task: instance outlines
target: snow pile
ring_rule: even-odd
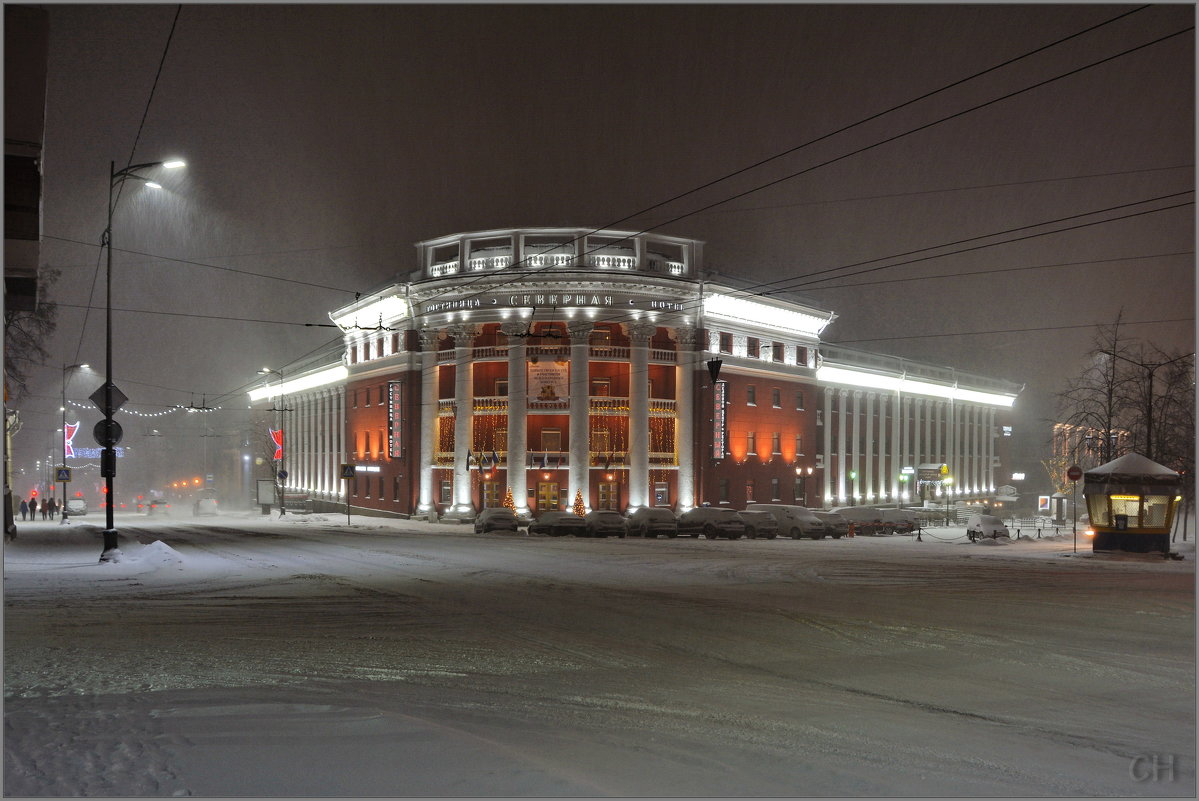
[[[1012,544],[1012,540],[1006,537],[998,537],[994,538],[982,538],[975,544],[993,546]]]
[[[158,540],[145,546],[131,559],[127,557],[126,561],[133,561],[157,567],[181,567],[184,561],[181,554],[162,541]]]

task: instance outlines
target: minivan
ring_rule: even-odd
[[[771,513],[779,523],[779,534],[789,536],[793,539],[804,537],[815,539],[821,539],[826,532],[823,522],[810,510],[804,507],[795,505],[754,503],[746,506],[746,511],[762,511]]]

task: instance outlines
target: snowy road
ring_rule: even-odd
[[[198,521],[121,520],[123,561],[99,566],[100,537],[94,525],[27,524],[5,550],[4,795],[466,796],[1195,795],[1194,550],[1182,561],[1071,555],[1071,541],[1027,540],[999,546],[903,537],[811,541],[599,540],[470,534],[466,527],[317,515],[269,521],[229,516]]]

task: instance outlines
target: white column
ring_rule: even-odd
[[[824,392],[822,436],[823,442],[822,452],[824,456],[824,467],[822,471],[822,504],[826,507],[833,507],[839,505],[833,501],[832,481],[833,467],[832,430],[833,388],[825,387]]]
[[[864,489],[867,503],[873,503],[874,485],[874,475],[876,468],[875,461],[874,409],[875,393],[866,393],[866,404],[864,462]]]
[[[862,422],[861,417],[861,403],[862,391],[854,390],[853,395],[853,404],[851,436],[852,457],[849,463],[849,470],[858,477],[850,479],[849,492],[851,504],[857,504],[861,479],[861,465],[860,461],[861,449],[860,431]]]
[[[648,357],[649,343],[658,327],[650,322],[639,321],[626,326],[631,343],[630,364],[629,461],[630,465],[628,502],[630,510],[649,504],[649,408],[648,385]]]
[[[909,434],[912,411],[912,397],[900,397],[897,402],[898,406],[897,410],[902,409],[899,418],[901,437],[901,467],[915,465],[910,455],[910,438]],[[914,490],[913,486],[910,490]]]
[[[837,502],[834,506],[844,503],[847,496],[846,488],[847,470],[846,425],[847,411],[846,407],[848,394],[848,390],[838,390],[838,445],[837,484],[838,488],[837,495]]]
[[[694,429],[694,360],[697,329],[683,326],[675,329],[676,349],[676,411],[675,445],[678,461],[677,485],[678,489],[676,510],[680,512],[695,506],[695,469],[693,444],[698,433]]]
[[[934,435],[934,451],[935,457],[933,461],[939,463],[943,463],[946,461],[943,449],[943,439],[942,435],[943,423],[943,416],[945,405],[944,401],[935,401],[935,408]]]
[[[473,360],[473,340],[477,332],[476,326],[456,325],[451,330],[455,345],[455,436],[454,459],[454,497],[456,514],[468,516],[474,513],[470,467],[467,461],[468,450],[472,450],[473,396]]]
[[[437,351],[440,334],[437,330],[422,329],[419,333],[422,349],[420,406],[421,410],[420,437],[420,454],[417,466],[420,478],[419,489],[418,513],[428,515],[429,519],[436,519],[436,507],[434,501],[434,464],[438,433],[438,402],[437,379],[438,374]],[[339,486],[345,491],[345,482],[341,481]]]
[[[567,510],[572,509],[576,495],[581,491],[584,508],[590,512],[590,432],[589,337],[594,325],[586,321],[573,321],[566,324],[570,339],[570,374],[569,393],[570,397],[568,487],[568,494],[564,504]],[[630,477],[630,496],[633,481]],[[642,384],[646,380],[643,373]]]
[[[973,494],[976,483],[975,476],[977,445],[977,433],[976,418],[977,407],[971,406],[968,411],[967,419],[968,437],[966,491]]]
[[[988,408],[986,412],[985,434],[986,452],[984,480],[986,490],[990,492],[995,483],[994,472],[994,461],[996,440],[995,435],[995,412],[994,408]]]
[[[333,415],[336,423],[333,429],[336,433],[333,444],[334,448],[334,457],[337,463],[353,461],[346,457],[346,431],[347,421],[345,405],[347,400],[344,385],[341,392],[336,395],[336,404],[333,408]],[[348,496],[348,488],[346,480],[338,479],[336,486],[337,500],[344,501]]]
[[[916,467],[923,462],[923,442],[921,436],[921,426],[924,403],[924,398],[915,398],[913,402],[914,410],[914,417],[912,431],[913,445],[912,443],[913,455],[913,462]]]
[[[508,413],[506,455],[507,484],[511,487],[517,515],[525,517],[530,515],[527,492],[527,379],[526,342],[522,335],[526,332],[526,324],[518,322],[507,322],[500,326],[508,341]]]

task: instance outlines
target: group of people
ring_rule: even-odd
[[[43,520],[50,519],[54,519],[59,507],[56,501],[53,497],[47,499],[43,499],[39,504],[37,497],[35,496],[30,498],[28,502],[22,498],[19,508],[22,521],[26,520],[27,514],[29,520],[36,520],[39,509]]]

